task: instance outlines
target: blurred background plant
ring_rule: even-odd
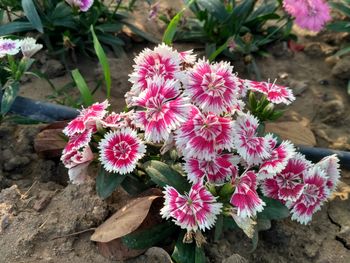
[[[132,10],[136,1],[130,1],[123,6],[123,1],[110,1],[108,5],[103,1],[94,1],[91,7],[87,10],[83,11],[78,8],[69,5],[69,1],[57,0],[24,0],[20,1],[14,0],[0,0],[1,16],[0,35],[10,35],[15,34],[24,35],[32,31],[40,32],[39,37],[51,55],[59,56],[61,60],[67,58],[67,54],[71,55],[73,59],[76,59],[76,53],[79,52],[89,56],[94,53],[92,37],[90,33],[90,27],[93,26],[96,31],[96,35],[102,44],[108,46],[118,57],[123,51],[122,47],[125,43],[125,38],[121,33],[124,26],[128,27],[132,32],[150,41],[154,40],[128,21],[129,11]]]
[[[197,42],[205,43],[207,57],[212,60],[221,53],[229,57],[234,58],[237,52],[244,55],[255,53],[264,54],[264,47],[268,44],[274,41],[288,39],[292,37],[291,30],[293,22],[290,17],[281,12],[277,12],[282,5],[282,1],[270,0],[259,1],[251,0],[241,1],[203,0],[189,1],[185,0],[195,17],[185,17],[175,36],[175,40]]]

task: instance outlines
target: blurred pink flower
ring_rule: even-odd
[[[13,40],[4,38],[0,38],[0,58],[1,58],[7,55],[15,55],[19,52],[20,48],[20,41],[16,40]]]
[[[85,12],[89,10],[93,4],[94,2],[94,0],[65,0],[67,3],[73,7],[76,7],[80,9],[78,10]]]
[[[164,196],[165,199],[164,206],[161,210],[162,217],[167,219],[172,218],[176,225],[180,226],[182,229],[186,229],[188,232],[193,231],[211,229],[214,225],[218,215],[221,211],[223,205],[217,202],[215,197],[200,183],[193,185],[188,195],[181,195],[175,188],[168,186],[165,187]]]
[[[327,186],[328,188],[331,192],[335,190],[340,177],[339,161],[338,157],[334,154],[335,155],[328,156],[322,159],[322,160],[315,164],[315,166],[320,168],[320,169],[324,171],[327,179]]]

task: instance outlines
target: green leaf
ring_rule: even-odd
[[[254,233],[252,240],[252,249],[248,252],[250,253],[254,252],[256,249],[258,245],[259,237],[259,231],[256,230]]]
[[[343,48],[337,52],[334,56],[342,56],[349,53],[350,51],[350,46]]]
[[[172,255],[172,259],[177,263],[195,263],[195,253],[196,251],[194,242],[189,244],[187,243],[183,243],[183,239],[185,234],[184,230],[179,236],[178,240],[177,241]]]
[[[134,232],[123,237],[122,236],[122,241],[128,248],[133,249],[146,249],[150,247],[154,246],[160,243],[176,232],[178,229],[173,223],[168,221],[164,223],[156,225],[151,228],[139,231]]]
[[[96,190],[99,196],[103,199],[105,199],[110,196],[113,192],[123,181],[126,177],[127,175],[125,174],[121,175],[123,174],[110,173],[106,171],[101,167],[97,177],[96,180]]]
[[[121,184],[121,185],[126,192],[131,195],[135,195],[139,194],[148,189],[148,186],[142,182],[136,177],[132,174],[125,178]]]
[[[289,216],[289,211],[287,207],[280,202],[274,199],[263,196],[261,198],[265,203],[266,205],[261,213],[258,213],[258,219],[262,219],[277,220],[283,219]]]
[[[342,3],[336,3],[332,2],[334,3],[330,3],[331,6],[336,9],[340,11],[349,18],[350,16],[350,8],[345,5]]]
[[[348,21],[336,21],[327,25],[327,29],[328,29],[335,32],[350,32],[350,22]]]
[[[220,239],[223,232],[224,218],[225,217],[221,214],[220,214],[217,219],[215,226],[214,239],[214,241],[218,241]]]
[[[201,7],[206,10],[214,17],[219,21],[222,22],[224,22],[227,18],[229,14],[226,9],[225,6],[221,0],[197,0],[196,3]]]
[[[184,192],[189,191],[190,187],[190,185],[187,181],[185,177],[183,176],[178,172],[173,169],[168,165],[162,162],[154,160],[152,160],[145,163],[144,164],[144,168],[146,172],[151,178],[152,182],[153,181],[161,187],[165,187],[167,185],[172,186],[178,190],[179,191]]]
[[[31,23],[29,22],[22,22],[17,21],[9,23],[0,26],[0,35],[10,35],[16,33],[27,31],[29,31],[35,29]]]
[[[9,112],[10,109],[16,98],[19,91],[20,85],[21,84],[17,81],[13,82],[14,81],[8,81],[4,86],[4,91],[1,103],[1,114],[4,115]]]
[[[96,32],[97,30],[102,32],[117,33],[121,30],[123,25],[120,23],[104,23],[106,24],[102,24],[95,27]]]
[[[79,90],[83,99],[84,103],[84,106],[89,106],[93,104],[94,100],[92,95],[89,89],[87,84],[77,68],[71,72],[72,74],[72,76],[76,84],[76,86]]]
[[[152,35],[145,32],[140,29],[134,25],[130,23],[126,22],[123,23],[133,32],[139,36],[152,43],[156,43],[160,42],[156,40]]]
[[[206,261],[205,253],[203,247],[197,247],[196,245],[195,250],[195,263],[205,263]]]
[[[107,98],[109,99],[111,95],[111,77],[110,68],[107,57],[94,31],[93,25],[92,27],[91,25],[91,30],[93,37],[94,48],[99,61],[102,66],[104,74],[107,92]]]
[[[36,9],[36,7],[33,1],[34,0],[22,0],[22,7],[25,14],[29,21],[38,32],[44,33],[43,26],[40,18]]]
[[[168,26],[167,27],[165,32],[163,36],[163,42],[168,45],[171,45],[173,41],[173,39],[176,33],[178,25],[183,14],[185,9],[183,9],[175,15],[171,20]]]

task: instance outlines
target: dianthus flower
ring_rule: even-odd
[[[304,156],[298,153],[294,157],[289,159],[287,164],[283,170],[272,178],[265,179],[262,183],[261,186],[263,193],[268,197],[284,201],[294,201],[298,199],[303,190],[304,186],[303,179],[308,170],[311,166],[310,162],[306,160]]]
[[[320,169],[324,171],[327,178],[327,188],[328,188],[330,192],[332,192],[336,189],[340,176],[339,164],[339,160],[335,154],[334,155],[328,156],[322,159],[322,160],[315,164],[315,166],[320,168]]]
[[[67,3],[73,7],[75,7],[79,8],[80,11],[85,12],[89,10],[93,4],[94,2],[94,0],[66,0]]]
[[[35,54],[41,49],[42,49],[43,45],[39,44],[36,43],[36,39],[29,37],[27,37],[20,41],[20,48],[22,53],[24,57],[29,58],[30,58]]]
[[[259,92],[266,95],[268,101],[269,101],[276,104],[284,103],[284,104],[288,105],[295,100],[295,98],[292,92],[289,88],[275,84],[276,83],[264,82],[250,81],[246,81],[246,84],[250,90]]]
[[[16,40],[6,39],[4,38],[0,38],[0,58],[1,58],[7,55],[15,55],[19,52],[20,46],[20,41]]]
[[[229,150],[233,147],[233,141],[232,137],[233,132],[231,119],[227,117],[221,117],[214,114],[203,114],[195,107],[192,108],[187,119],[176,132],[176,144],[178,148],[186,158],[194,157],[203,160],[210,160],[215,157],[217,151],[226,149]]]
[[[287,206],[291,208],[292,215],[291,219],[297,221],[302,224],[307,224],[312,219],[312,215],[319,210],[322,205],[326,200],[329,194],[329,191],[327,187],[327,179],[324,171],[323,171],[318,167],[312,167],[304,176],[304,185],[303,190],[297,200],[293,202],[288,202]]]
[[[86,130],[81,133],[77,133],[71,136],[63,151],[63,154],[65,154],[81,148],[89,144],[91,140],[92,132],[93,131],[89,129],[87,130]]]
[[[226,112],[227,108],[232,107],[239,95],[239,91],[237,79],[233,72],[233,68],[228,62],[223,62],[212,64],[204,60],[199,60],[189,72],[188,82],[185,89],[185,93],[190,97],[194,104],[198,106],[203,112],[207,113],[212,112],[210,113],[220,114]]]
[[[104,137],[100,142],[98,147],[100,155],[99,159],[101,162],[105,170],[109,172],[113,172],[121,174],[131,173],[135,168],[137,163],[144,155],[146,151],[146,148],[142,141],[137,137],[137,132],[129,128],[123,128],[120,130],[107,132]]]
[[[239,177],[240,178],[233,178],[233,183],[236,188],[231,198],[230,202],[237,210],[237,215],[242,218],[255,216],[257,213],[262,211],[265,204],[260,198],[257,193],[256,175],[253,171],[249,171]]]
[[[96,103],[92,105],[85,109],[82,109],[77,117],[70,122],[63,131],[64,134],[68,136],[72,136],[77,133],[81,133],[88,129],[96,130],[96,121],[98,121],[102,119],[106,114],[107,113],[107,109],[109,105],[107,100],[103,101],[105,102],[100,103]]]
[[[133,106],[141,107],[142,109],[135,112],[133,124],[145,131],[145,137],[146,141],[156,142],[164,141],[168,139],[170,132],[178,128],[182,122],[186,120],[190,106],[184,98],[180,95],[180,91],[176,85],[177,82],[173,80],[165,80],[162,78],[156,77],[156,78],[147,80],[147,89],[141,93],[139,97],[134,102]]]
[[[148,85],[147,80],[156,77],[161,77],[165,80],[182,80],[184,76],[181,70],[180,63],[181,63],[179,53],[175,51],[170,47],[164,44],[162,44],[157,46],[154,50],[146,49],[139,54],[134,60],[135,64],[133,73],[128,76],[130,76],[129,80],[133,85],[131,90],[133,94],[137,95],[141,92],[147,89]]]
[[[202,160],[195,158],[190,158],[185,160],[184,169],[187,174],[189,181],[193,183],[202,182],[205,177],[209,183],[216,184],[222,184],[226,182],[232,176],[238,172],[238,167],[235,165],[238,163],[238,159],[233,156],[233,154],[219,153],[219,152],[210,160]]]
[[[220,214],[222,208],[222,204],[217,202],[215,197],[200,183],[193,185],[188,195],[182,195],[174,188],[169,186],[165,187],[164,196],[165,199],[164,206],[161,210],[162,217],[167,219],[172,218],[176,225],[180,226],[182,229],[186,229],[188,232],[193,231],[211,229],[214,225],[218,214]]]
[[[264,137],[259,137],[257,134],[257,129],[259,125],[258,119],[248,113],[246,114],[241,113],[243,114],[239,115],[233,125],[234,135],[234,145],[237,150],[239,154],[249,165],[260,164],[264,160],[270,157],[270,146],[268,140]]]

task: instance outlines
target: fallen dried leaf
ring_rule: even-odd
[[[106,221],[95,230],[95,233],[91,237],[91,241],[104,242],[108,242],[113,240],[124,236],[136,230],[140,226],[147,216],[152,204],[154,200],[160,197],[160,196],[151,195],[153,196],[149,196],[136,198],[131,201],[126,205],[120,209],[114,214]]]
[[[295,144],[299,145],[314,146],[316,145],[316,140],[314,135],[312,131],[308,128],[296,122],[279,122],[277,123],[267,123],[266,126],[266,132],[270,132],[278,134],[283,140],[289,140]]]
[[[46,129],[42,131],[36,136],[36,137],[34,141],[34,148],[37,154],[43,157],[47,158],[51,158],[58,157],[61,155],[62,151],[65,146],[67,142],[64,140],[63,136],[62,129]]]
[[[99,251],[101,255],[111,260],[116,260],[121,261],[129,259],[140,255],[146,251],[146,249],[139,250],[131,249],[124,245],[121,239],[119,238],[106,243],[102,242],[97,242],[97,246]]]

